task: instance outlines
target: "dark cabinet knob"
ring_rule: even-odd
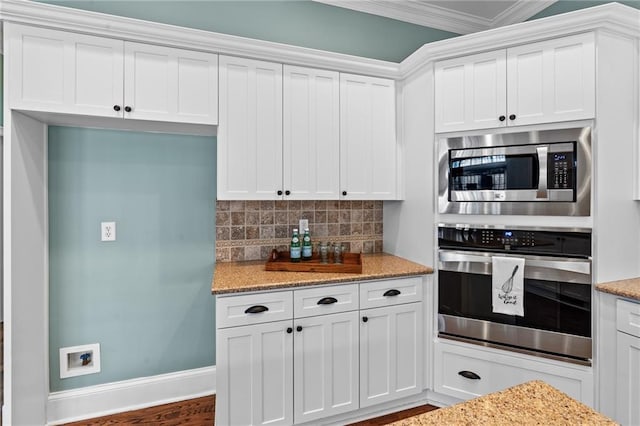
[[[509,117],[510,120],[514,120],[516,119],[516,115],[515,114],[511,114]]]
[[[303,326],[297,326],[296,329],[298,332],[301,332],[303,328],[301,327]]]
[[[114,111],[119,112],[121,109],[122,108],[118,105],[114,105],[113,107]]]
[[[345,196],[347,195],[347,191],[342,191],[342,195]]]
[[[382,295],[386,297],[392,296],[396,296],[401,294],[402,293],[398,290],[396,289],[392,289],[388,290]]]
[[[290,334],[293,332],[293,328],[292,327],[288,327],[286,330],[287,333]]]
[[[368,318],[367,316],[363,316],[362,319],[362,321],[366,323],[367,321],[368,323]]]
[[[336,298],[332,297],[324,297],[317,302],[318,305],[326,305],[330,304],[337,303],[338,300]]]
[[[277,195],[281,196],[283,193],[283,191],[282,190],[278,190],[277,193]]]
[[[502,116],[499,116],[499,121],[501,121],[501,122],[505,121],[506,117],[504,115],[500,115]]]
[[[472,380],[480,380],[481,378],[480,376],[475,373],[471,371],[459,371],[458,374],[463,377]]]
[[[126,111],[124,112],[131,112],[132,110],[133,109],[129,106],[125,106],[124,110]]]
[[[286,196],[288,196],[292,193],[291,192],[290,190],[286,190],[285,193]]]

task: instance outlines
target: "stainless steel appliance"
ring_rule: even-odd
[[[438,291],[439,337],[459,340],[583,364],[590,365],[592,356],[592,328],[591,235],[590,230],[576,229],[475,227],[448,225],[440,225],[438,229],[439,252]],[[492,312],[492,256],[525,258],[523,296],[524,316],[507,315]]]
[[[556,130],[523,132],[446,138],[439,141],[439,213],[476,214],[520,214],[590,216],[591,172],[591,128],[584,127]]]

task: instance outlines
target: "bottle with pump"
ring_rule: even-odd
[[[303,236],[302,247],[302,260],[311,260],[312,256],[312,247],[311,240],[308,228],[305,228]]]
[[[292,237],[290,245],[290,258],[291,262],[300,262],[301,258],[301,247],[300,240],[297,228],[294,228]]]

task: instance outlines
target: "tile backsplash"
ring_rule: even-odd
[[[326,241],[343,243],[352,252],[374,253],[382,251],[383,229],[383,201],[312,201],[216,201],[216,261],[266,260],[273,248],[287,251],[293,229],[298,227],[299,219],[308,219],[312,242]]]

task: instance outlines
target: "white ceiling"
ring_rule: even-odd
[[[424,0],[313,0],[319,2],[386,17],[411,23],[461,34],[467,34],[524,21],[557,1],[555,0],[443,0],[438,1]]]

